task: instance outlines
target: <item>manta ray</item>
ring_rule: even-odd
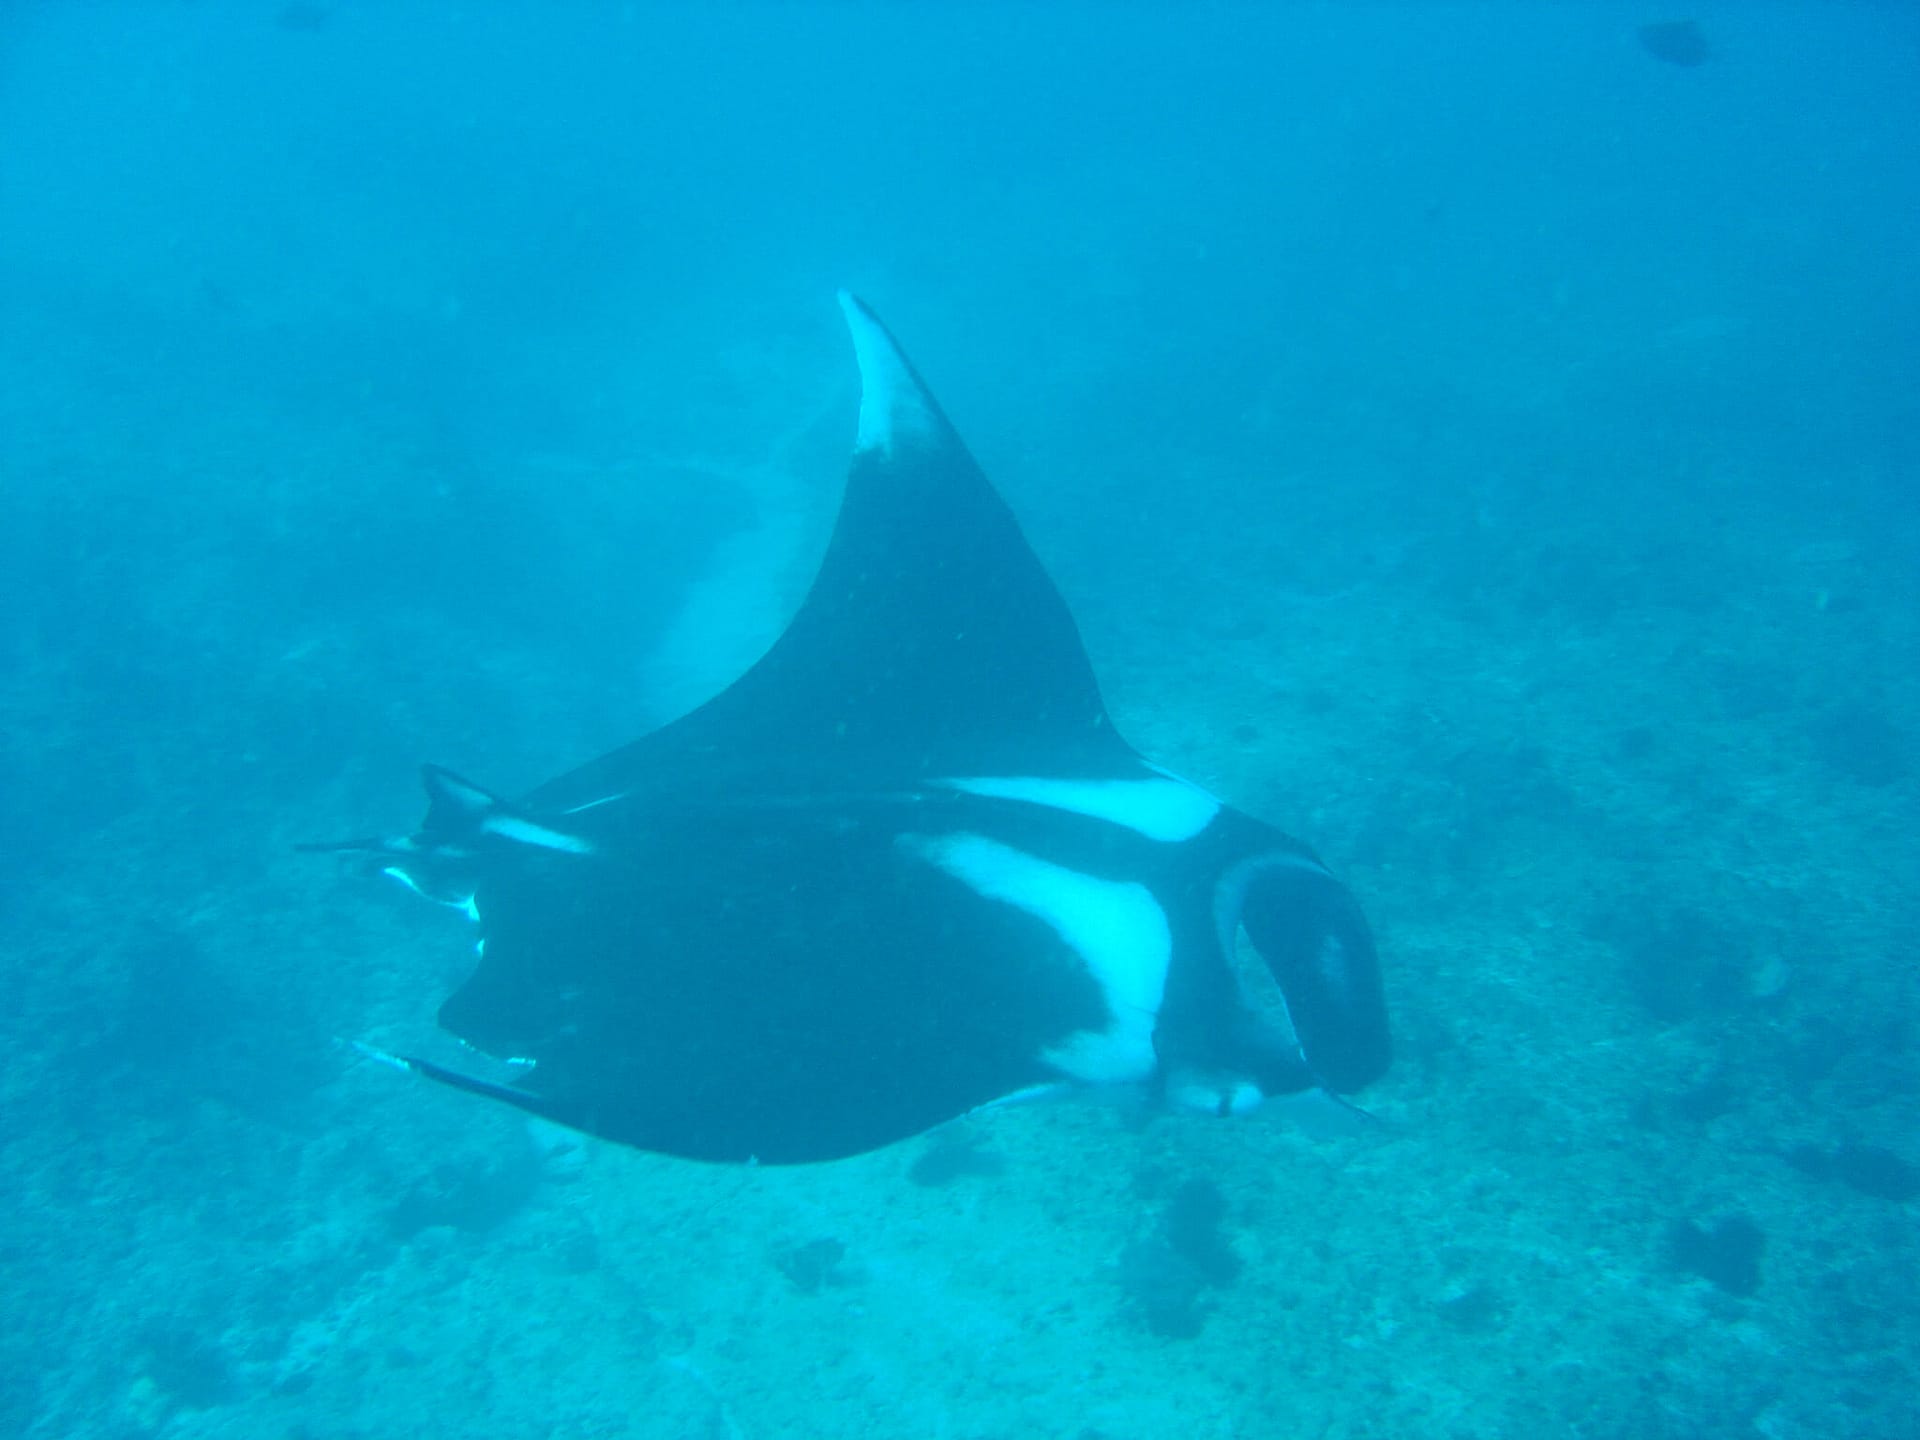
[[[1357,901],[1306,846],[1143,758],[1116,732],[1070,612],[1015,521],[892,336],[862,301],[841,295],[862,385],[853,458],[830,544],[803,602],[771,649],[715,698],[640,739],[512,800],[427,766],[428,813],[415,833],[306,848],[354,852],[374,870],[464,914],[478,930],[476,968],[438,1012],[443,1028],[494,1061],[457,1068],[415,1055],[381,1056],[425,1077],[642,1150],[706,1161],[787,1164],[833,1160],[880,1148],[995,1103],[1068,1089],[1126,1086],[1176,1110],[1240,1116],[1278,1095],[1354,1093],[1387,1069],[1390,1041],[1376,949]]]

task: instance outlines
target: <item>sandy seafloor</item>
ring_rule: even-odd
[[[1515,217],[1462,182],[1439,216],[1423,183],[1401,217],[1323,198],[1277,280],[1245,236],[1206,259],[1203,213],[1144,244],[1012,191],[960,240],[806,257],[605,314],[553,275],[500,309],[422,259],[366,290],[371,260],[284,276],[155,244],[151,264],[57,263],[13,229],[4,350],[6,880],[1,888],[0,1433],[34,1437],[1108,1437],[1895,1437],[1915,1434],[1920,1362],[1915,934],[1920,932],[1920,516],[1912,384],[1912,214],[1767,190],[1836,162],[1883,181],[1892,128],[1849,139],[1843,113],[1826,134],[1701,202],[1694,224],[1765,195],[1781,217],[1747,227],[1759,260],[1721,246],[1523,236],[1513,264],[1460,261]],[[793,1170],[708,1168],[581,1141],[357,1058],[334,1037],[434,1048],[433,1011],[469,961],[461,922],[291,851],[292,842],[409,822],[413,762],[439,759],[511,791],[626,739],[766,637],[824,535],[855,397],[829,294],[853,282],[886,313],[1017,510],[1078,613],[1121,729],[1152,757],[1314,842],[1363,898],[1381,938],[1399,1049],[1366,1128],[1183,1119],[1088,1103],[1005,1110],[852,1162]],[[1621,84],[1706,83],[1772,43],[1757,33],[1696,73],[1662,70],[1621,42]],[[1423,225],[1420,255],[1322,263],[1346,222],[1363,246]],[[391,349],[464,359],[411,390],[366,355]],[[1668,222],[1685,182],[1622,167]],[[293,41],[334,44],[346,21],[295,18]],[[550,409],[501,417],[499,397],[533,391]],[[636,521],[622,506],[635,484],[667,495]],[[568,325],[525,321],[561,295]]]

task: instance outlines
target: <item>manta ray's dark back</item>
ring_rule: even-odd
[[[688,715],[513,802],[430,768],[428,817],[416,834],[350,845],[413,890],[463,911],[479,928],[476,969],[441,1010],[446,1029],[503,1062],[492,1076],[417,1056],[402,1059],[418,1072],[610,1139],[689,1158],[780,1163],[830,1159],[881,1146],[998,1100],[1060,1086],[1137,1085],[1177,1108],[1235,1115],[1278,1093],[1357,1090],[1387,1067],[1387,1024],[1374,946],[1357,904],[1305,847],[1143,760],[1114,732],[1071,615],[1019,528],[894,340],[862,302],[842,296],[863,383],[858,438],[837,525],[811,590],[778,642],[732,686]]]

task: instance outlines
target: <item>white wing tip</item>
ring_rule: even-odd
[[[900,439],[926,439],[934,429],[934,408],[895,341],[864,301],[843,289],[836,294],[849,329],[861,380],[861,399],[855,452],[862,453],[875,450],[890,456]]]

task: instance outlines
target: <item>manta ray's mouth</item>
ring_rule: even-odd
[[[1254,1024],[1270,1026],[1290,1038],[1317,1083],[1336,1093],[1351,1093],[1378,1079],[1390,1065],[1391,1044],[1372,933],[1350,891],[1311,857],[1284,852],[1253,857],[1229,869],[1218,883],[1215,901],[1216,930]]]

